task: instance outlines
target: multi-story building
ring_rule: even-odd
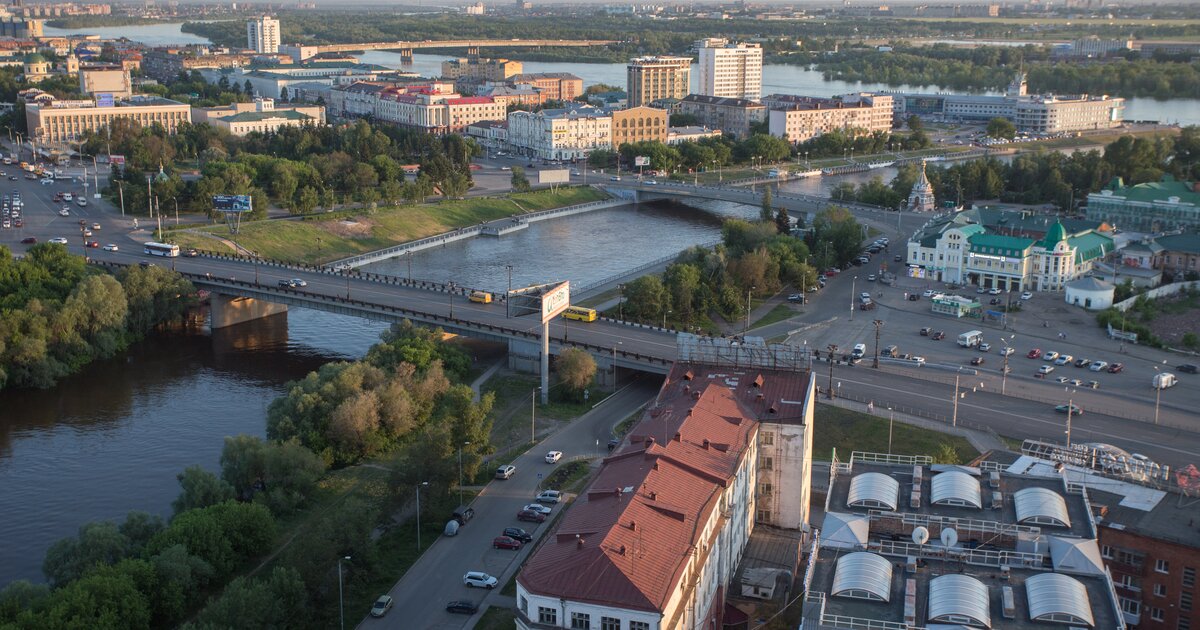
[[[236,136],[243,136],[251,132],[272,132],[282,127],[289,126],[320,125],[325,124],[325,108],[321,106],[278,106],[273,99],[260,98],[250,103],[235,103],[225,107],[193,108],[191,114],[193,123],[206,123],[226,129]]]
[[[108,93],[115,98],[127,98],[133,95],[130,72],[119,65],[88,65],[80,68],[78,72],[81,93],[89,95]]]
[[[429,89],[418,89],[394,87],[385,90],[379,94],[374,111],[374,119],[437,134],[464,132],[470,124],[488,120],[505,120],[506,106],[489,97],[464,97],[456,93],[442,93]]]
[[[763,99],[763,103],[768,109],[769,132],[776,137],[785,138],[792,143],[799,143],[835,130],[865,134],[891,131],[893,118],[893,98],[889,95],[859,93],[826,98],[785,95],[772,95]]]
[[[174,133],[179,124],[190,122],[190,105],[159,97],[136,96],[110,106],[101,107],[94,101],[58,101],[42,105],[32,104],[26,107],[27,126],[31,136],[39,142],[74,142],[86,131],[99,131],[106,128],[113,120],[121,118],[132,120],[145,128],[158,123],[169,133]]]
[[[523,70],[523,64],[519,61],[504,59],[496,59],[471,57],[443,61],[441,65],[442,78],[453,81],[463,80],[479,82],[503,82],[515,75],[521,74]]]
[[[751,125],[765,120],[767,116],[767,108],[762,104],[742,98],[727,98],[692,94],[679,101],[677,107],[678,113],[695,115],[702,126],[723,130],[724,134],[731,134],[741,139],[749,135]]]
[[[669,146],[686,142],[693,142],[712,137],[720,137],[723,133],[718,129],[712,129],[701,126],[688,126],[684,127],[669,127],[666,142]]]
[[[1174,275],[1200,274],[1200,234],[1192,233],[1182,233],[1158,237],[1154,242],[1160,250],[1159,259],[1161,263],[1161,269]]]
[[[673,367],[652,406],[602,465],[591,484],[577,497],[517,576],[517,628],[524,630],[556,628],[589,628],[646,630],[722,628],[725,599],[756,523],[807,531],[812,438],[813,380],[808,372],[765,369],[748,360],[742,365],[680,362]],[[717,340],[729,352],[735,347]]]
[[[142,69],[145,75],[164,83],[175,80],[181,73],[190,73],[192,70],[249,66],[253,58],[249,55],[235,54],[199,54],[193,51],[162,49],[155,49],[144,52],[142,60]]]
[[[681,99],[689,93],[691,62],[691,57],[653,56],[636,58],[630,61],[627,67],[627,90],[628,106],[633,107],[648,105],[655,100],[664,98]]]
[[[804,593],[802,626],[807,630],[831,630],[835,628],[987,628],[991,630],[1024,630],[1059,627],[1123,630],[1127,627],[1110,573],[1103,564],[1097,537],[1097,523],[1087,491],[1065,472],[985,461],[976,466],[933,465],[928,457],[855,452],[847,462],[833,460],[822,526],[811,547],[810,560],[799,591]]]
[[[510,76],[507,81],[512,85],[528,84],[544,93],[547,100],[570,101],[583,94],[583,80],[579,77],[570,73],[558,72],[550,73],[526,73]]]
[[[334,62],[315,61],[293,66],[269,66],[242,68],[200,69],[201,76],[210,83],[217,84],[223,78],[231,84],[235,82],[240,85],[249,82],[255,96],[274,98],[278,99],[297,85],[308,83],[321,83],[332,86],[347,85],[361,81],[372,81],[384,77],[395,77],[398,73],[383,66],[340,61]]]
[[[464,13],[467,15],[481,16],[485,14],[486,10],[485,4],[482,2],[476,2],[476,3],[468,5],[464,8]]]
[[[266,15],[247,21],[247,48],[259,53],[278,53],[281,41],[280,22],[276,19]]]
[[[600,148],[609,149],[612,145],[612,117],[604,111],[585,105],[575,107],[544,110],[536,112],[515,111],[508,115],[508,141],[512,148],[521,154],[546,160],[575,160],[585,158],[592,150]]]
[[[1121,178],[1115,178],[1104,188],[1098,192],[1089,194],[1085,214],[1089,220],[1106,222],[1124,231],[1152,233],[1178,230],[1193,231],[1200,229],[1200,182],[1181,182],[1166,174],[1160,181],[1126,186]]]
[[[329,97],[326,101],[329,115],[338,118],[360,118],[374,116],[376,105],[380,95],[392,85],[386,82],[380,82],[358,81],[349,85],[343,86],[330,90]]]
[[[476,90],[476,95],[490,97],[506,105],[523,105],[532,107],[542,105],[546,100],[545,93],[529,84],[523,84],[512,86],[505,84],[484,87]]]
[[[699,83],[698,90],[701,95],[742,99],[756,101],[761,97],[763,52],[760,44],[732,43],[722,38],[708,38],[694,42],[699,55]]]
[[[666,143],[668,138],[668,116],[667,111],[648,107],[633,107],[623,110],[616,110],[611,113],[612,119],[612,148],[618,148],[623,144],[647,141]]]
[[[0,17],[0,36],[18,39],[29,39],[43,36],[44,21],[39,19],[26,19],[21,17],[10,16],[6,17]]]

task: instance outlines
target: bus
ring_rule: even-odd
[[[144,245],[144,253],[148,255],[168,257],[178,257],[180,253],[180,249],[178,245],[172,244],[152,242],[146,242]]]
[[[575,306],[569,306],[562,312],[562,317],[566,319],[588,322],[594,322],[597,318],[597,313],[595,309]]]

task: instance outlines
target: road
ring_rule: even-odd
[[[472,503],[477,515],[453,537],[442,537],[430,547],[389,592],[395,601],[393,611],[383,618],[365,617],[358,627],[368,629],[415,629],[419,628],[458,629],[475,620],[462,615],[448,613],[443,609],[448,601],[467,599],[479,604],[482,612],[484,600],[497,595],[534,547],[531,543],[519,551],[493,549],[490,542],[507,527],[521,527],[538,537],[545,534],[552,522],[537,524],[517,521],[515,517],[522,506],[532,501],[540,489],[540,478],[556,468],[543,460],[546,451],[556,450],[564,452],[563,461],[606,454],[613,427],[657,395],[661,381],[660,377],[645,376],[627,385],[615,395],[515,460],[516,474],[508,480],[493,480]],[[462,575],[471,570],[486,572],[498,578],[499,586],[491,592],[463,586]],[[553,518],[566,507],[561,504],[554,508]],[[448,518],[448,515],[429,515],[433,518]]]

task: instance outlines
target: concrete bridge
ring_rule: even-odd
[[[553,47],[582,47],[603,46],[620,43],[618,40],[574,40],[552,39],[469,39],[465,40],[434,40],[377,42],[346,44],[310,45],[293,45],[284,47],[298,62],[323,53],[336,53],[377,50],[392,50],[399,51],[403,57],[411,57],[413,51],[424,49],[450,49],[463,48],[467,49],[468,55],[477,56],[481,48],[530,48]]]
[[[676,199],[684,201],[697,199],[723,201],[755,206],[761,206],[764,188],[783,182],[769,178],[763,178],[752,182],[742,181],[736,186],[725,185],[719,186],[699,185],[670,181],[651,183],[634,180],[606,183],[601,187],[611,194],[634,202],[642,202],[660,199]],[[793,216],[800,212],[810,217],[831,206],[845,207],[851,210],[877,213],[890,210],[882,207],[850,201],[836,201],[825,197],[793,193],[779,193],[773,190],[772,207],[785,209]]]

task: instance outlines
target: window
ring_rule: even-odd
[[[762,457],[762,470],[773,470],[773,457]]]
[[[1101,545],[1101,554],[1103,558],[1108,559],[1112,559],[1113,555],[1112,548],[1107,545]]]
[[[1153,592],[1155,596],[1160,597],[1165,597],[1167,593],[1166,585],[1162,584],[1153,584]]]
[[[528,599],[524,596],[519,597],[519,608],[521,612],[527,614],[528,612]]]
[[[619,618],[605,617],[601,617],[601,630],[620,630],[621,622]]]
[[[1130,575],[1122,575],[1118,581],[1117,579],[1117,584],[1126,588],[1139,591],[1142,590],[1140,579]]]
[[[774,432],[763,432],[762,437],[762,445],[774,445]]]
[[[773,492],[773,485],[768,482],[762,482],[759,486],[759,495],[771,495]]]
[[[1165,560],[1161,559],[1157,559],[1155,565],[1155,571],[1157,572],[1166,574],[1169,573],[1169,562]]]
[[[1177,623],[1177,630],[1190,630],[1190,618],[1184,616],[1180,616]]]
[[[1150,607],[1150,615],[1151,619],[1158,622],[1162,622],[1164,619],[1164,610],[1160,608],[1154,607]]]
[[[1140,614],[1140,601],[1124,598],[1119,598],[1121,608],[1124,612],[1132,615],[1136,615]]]
[[[650,624],[647,622],[635,621],[631,621],[629,630],[650,630]]]
[[[1193,603],[1193,595],[1189,592],[1181,592],[1179,600],[1179,609],[1183,612],[1188,612],[1192,611]]]
[[[556,609],[545,607],[538,607],[538,615],[539,623],[550,625],[557,625],[557,613]]]
[[[1196,570],[1192,567],[1184,567],[1182,574],[1182,586],[1186,588],[1194,588],[1196,581]]]
[[[572,612],[571,628],[574,630],[590,630],[590,615],[586,613]]]
[[[772,512],[768,509],[759,509],[757,512],[757,521],[764,522],[769,522],[772,517]]]

